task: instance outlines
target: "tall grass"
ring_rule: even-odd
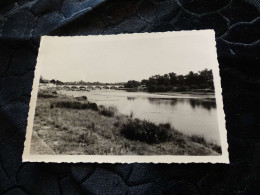
[[[205,145],[206,143],[206,142],[205,138],[199,135],[192,135],[191,137],[190,135],[191,141],[201,144]]]
[[[57,96],[52,94],[39,92],[38,95],[38,97],[43,98],[56,98]]]
[[[194,135],[190,136],[191,141],[197,143],[198,143],[205,146],[211,146],[213,150],[220,154],[222,153],[222,150],[220,146],[210,143],[207,142],[203,136],[197,135]]]
[[[87,102],[85,103],[80,102],[76,101],[58,101],[56,102],[52,102],[50,106],[50,108],[55,108],[53,107],[59,108],[76,109],[88,109],[96,111],[98,111],[98,107],[96,103]]]
[[[50,107],[52,109],[56,107],[57,108],[77,109],[81,110],[85,109],[89,109],[94,111],[98,111],[101,115],[109,117],[112,117],[116,115],[114,114],[118,111],[116,107],[109,107],[107,108],[103,106],[99,106],[99,108],[96,103],[88,102],[70,101],[54,101],[56,102],[51,102]]]
[[[171,127],[169,123],[157,125],[151,122],[143,120],[135,119],[134,120],[130,120],[122,126],[121,133],[127,138],[133,140],[137,140],[145,142],[150,144],[163,142],[168,140],[172,136],[171,131]]]

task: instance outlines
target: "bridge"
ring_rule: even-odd
[[[98,89],[117,89],[124,88],[124,86],[122,85],[62,85],[61,87],[64,89],[69,90],[82,91],[86,91]]]

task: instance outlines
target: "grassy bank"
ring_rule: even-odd
[[[218,155],[221,151],[219,146],[206,142],[203,137],[195,136],[188,136],[181,133],[176,130],[168,124],[161,124],[157,125],[148,121],[135,119],[131,116],[121,115],[116,108],[112,107],[107,108],[88,101],[87,97],[77,98],[48,92],[40,91],[38,96],[37,103],[34,126],[34,130],[41,139],[57,154],[87,154],[91,155],[95,154],[120,155],[160,155],[164,154],[171,155]],[[38,147],[32,150],[39,150]]]

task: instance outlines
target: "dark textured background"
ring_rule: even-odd
[[[0,0],[0,194],[78,194],[82,193],[105,194],[260,194],[260,149],[259,116],[257,117],[259,110],[260,88],[259,70],[260,38],[260,1],[256,0],[146,0],[139,1],[133,0],[18,0]],[[223,88],[224,109],[226,114],[230,159],[231,165],[217,164],[124,164],[67,164],[21,163],[21,159],[27,120],[27,116],[40,35],[78,35],[168,31],[175,30],[190,30],[193,29],[216,29],[217,49]]]

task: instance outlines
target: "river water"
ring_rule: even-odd
[[[213,95],[198,95],[177,93],[173,93],[169,95],[165,94],[158,94],[142,92],[128,92],[121,90],[103,90],[81,91],[60,91],[60,93],[76,97],[81,96],[87,96],[88,100],[97,103],[98,105],[111,106],[115,106],[120,113],[128,115],[133,114],[134,118],[145,119],[157,123],[164,123],[169,122],[175,129],[188,135],[199,135],[204,137],[208,141],[220,145],[220,139],[218,127],[216,105],[215,99]]]

